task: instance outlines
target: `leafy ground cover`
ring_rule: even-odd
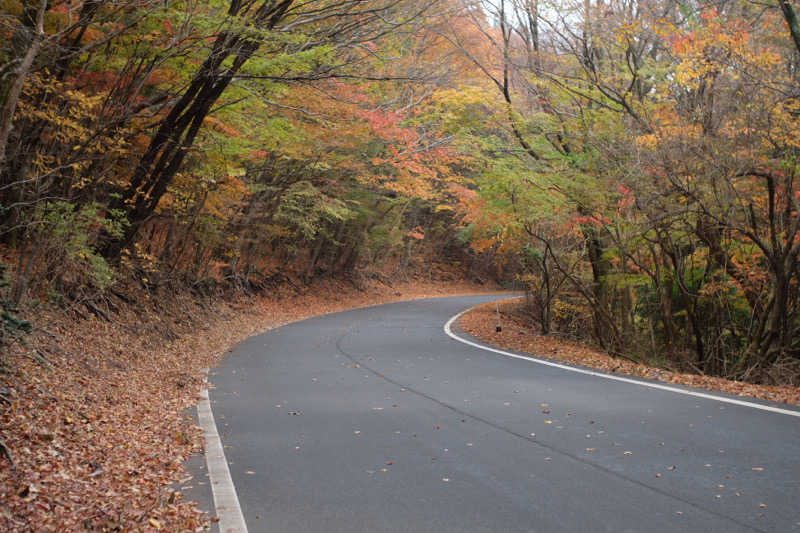
[[[459,327],[471,335],[491,345],[549,359],[558,360],[611,372],[659,380],[665,382],[718,391],[740,396],[756,398],[789,404],[800,405],[800,387],[759,385],[699,374],[683,373],[613,356],[587,344],[539,334],[522,312],[521,299],[510,299],[499,303],[496,309],[494,302],[476,307],[463,315],[458,323]],[[501,331],[497,332],[498,312],[502,326]]]
[[[458,281],[440,282],[426,280],[387,285],[372,281],[358,288],[351,283],[330,281],[302,289],[285,286],[269,294],[268,298],[243,297],[223,302],[202,301],[185,294],[157,297],[144,291],[115,313],[98,308],[97,315],[84,315],[76,311],[43,312],[36,319],[37,331],[9,357],[15,374],[6,376],[2,386],[7,405],[0,406],[0,438],[9,452],[0,456],[0,531],[202,531],[208,527],[209,518],[169,486],[188,479],[181,466],[188,456],[202,451],[201,431],[182,412],[196,403],[202,384],[201,368],[212,367],[237,342],[253,334],[295,320],[344,309],[399,300],[487,291],[487,287]]]

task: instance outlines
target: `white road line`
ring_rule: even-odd
[[[453,339],[463,343],[477,348],[513,358],[570,371],[616,381],[697,397],[771,412],[783,414],[795,417],[800,417],[800,411],[797,411],[730,398],[654,383],[578,368],[545,360],[513,353],[479,344],[458,336],[452,332],[451,326],[464,314],[471,310],[468,309],[450,318],[444,326],[444,332]]]
[[[204,431],[205,443],[205,454],[216,512],[219,519],[218,525],[221,533],[247,533],[247,527],[241,509],[238,497],[233,483],[214,419],[209,399],[208,390],[204,389],[201,393],[201,399],[197,407],[199,424]]]

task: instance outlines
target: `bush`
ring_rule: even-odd
[[[19,341],[27,334],[31,333],[32,329],[32,324],[28,321],[18,317],[19,310],[15,304],[4,295],[0,299],[0,351],[13,344]],[[0,289],[4,290],[9,287],[10,283],[7,273],[9,266],[5,264],[0,264]]]
[[[96,237],[100,231],[112,236],[121,236],[124,228],[121,216],[105,212],[98,203],[78,207],[68,202],[46,202],[37,207],[34,219],[38,223],[27,232],[26,239],[29,244],[26,261],[34,265],[35,271],[31,272],[27,268],[29,278],[49,284],[48,289],[60,290],[64,288],[93,286],[102,291],[114,280],[114,270],[97,251],[95,245]]]

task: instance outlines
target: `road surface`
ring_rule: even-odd
[[[608,379],[516,359],[461,343],[445,334],[443,326],[456,312],[498,297],[472,296],[397,303],[323,316],[288,325],[244,341],[211,374],[211,405],[247,528],[251,533],[422,532],[685,532],[800,531],[800,417]]]

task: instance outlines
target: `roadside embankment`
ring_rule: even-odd
[[[613,356],[587,344],[539,334],[520,311],[520,299],[509,299],[499,303],[496,309],[494,302],[476,307],[463,315],[457,325],[464,331],[486,343],[504,349],[526,353],[536,357],[557,360],[610,372],[635,376],[688,386],[723,392],[739,396],[800,405],[800,387],[754,384],[697,374],[683,373]],[[498,310],[502,324],[501,331],[497,331]]]

